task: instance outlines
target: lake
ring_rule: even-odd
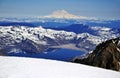
[[[82,55],[86,52],[78,51],[78,50],[64,49],[56,49],[54,50],[53,50],[49,52],[37,53],[33,54],[23,53],[24,52],[16,53],[11,53],[7,55],[12,56],[26,57],[40,58],[50,59],[64,61],[69,61],[76,56]]]

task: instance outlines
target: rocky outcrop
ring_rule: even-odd
[[[87,58],[75,58],[73,61],[73,62],[78,63],[80,63],[90,65],[99,67],[113,70],[120,71],[120,38],[116,38],[114,39],[108,40],[104,42],[103,42],[96,47],[96,48],[93,52],[89,54]]]

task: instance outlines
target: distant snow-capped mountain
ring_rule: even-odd
[[[79,17],[75,15],[71,14],[64,10],[59,10],[54,12],[50,15],[46,16],[43,17],[48,18],[63,18],[72,19],[70,18],[74,19],[78,19]]]
[[[64,19],[95,19],[97,18],[83,16],[78,16],[70,13],[65,10],[56,10],[58,11],[54,11],[52,14],[45,16],[42,17],[45,18],[51,18]]]

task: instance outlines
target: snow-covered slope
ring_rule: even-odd
[[[44,29],[44,28],[40,26],[38,27],[34,27],[20,26],[3,26],[5,27],[1,26],[0,27],[0,34],[1,32],[0,37],[8,36],[13,37],[11,38],[19,42],[20,41],[23,39],[23,40],[28,39],[29,39],[40,44],[45,44],[46,43],[44,39],[46,37],[57,40],[58,39],[63,39],[68,40],[72,39],[77,35],[75,33],[71,32],[62,31],[58,31],[50,29]]]
[[[91,27],[91,31],[89,32],[86,31],[88,30],[85,30],[81,33],[78,34],[73,31],[69,31],[65,30],[46,29],[40,26],[36,27],[18,26],[0,26],[0,41],[1,39],[0,47],[0,51],[6,53],[18,51],[32,52],[34,53],[39,52],[43,52],[50,48],[52,46],[59,46],[65,44],[74,44],[77,49],[78,47],[81,51],[85,51],[88,52],[94,49],[96,45],[105,40],[108,39],[119,37],[120,34],[115,30],[104,28],[104,31],[102,28],[96,27]],[[84,28],[84,26],[81,27]],[[91,34],[94,33],[96,34]],[[72,28],[70,29],[72,30]]]
[[[0,78],[120,78],[120,72],[117,72],[109,70],[94,67],[86,66],[81,64],[77,64],[62,62],[49,60],[39,59],[27,58],[11,57],[0,57]]]
[[[16,51],[23,52],[23,51],[27,52],[31,52],[35,53],[44,52],[47,48],[48,50],[49,46],[58,45],[62,44],[69,43],[69,41],[74,40],[74,39],[76,36],[77,35],[73,32],[60,31],[49,29],[45,29],[41,27],[35,27],[19,26],[0,26],[0,42],[1,40],[0,47],[0,51],[4,53],[8,53],[11,52],[9,53]]]

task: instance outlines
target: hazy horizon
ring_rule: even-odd
[[[118,19],[120,18],[120,8],[119,10],[120,5],[118,4],[120,4],[120,0],[76,0],[72,1],[68,0],[58,0],[60,1],[52,0],[0,0],[0,17],[28,17],[43,16],[48,15],[57,10],[65,10],[72,14],[80,16],[94,17],[99,18],[105,19],[109,18]]]

